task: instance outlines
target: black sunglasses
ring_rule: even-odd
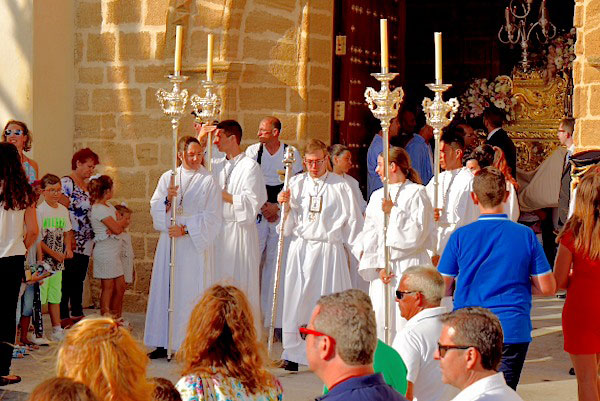
[[[396,299],[400,300],[403,299],[404,296],[408,294],[419,293],[419,291],[402,291],[396,290]]]
[[[5,135],[6,136],[15,135],[17,136],[24,135],[24,130],[18,129],[20,130],[10,130],[8,129],[4,131]]]
[[[448,350],[455,349],[465,350],[470,348],[474,348],[474,346],[469,346],[449,345],[441,345],[438,341],[438,351],[440,358],[444,358]]]

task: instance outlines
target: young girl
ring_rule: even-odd
[[[126,225],[126,220],[117,221],[115,207],[107,202],[113,197],[113,181],[108,175],[91,176],[88,188],[92,205],[91,218],[91,223],[94,234],[94,248],[92,253],[95,278],[101,279],[101,292],[100,303],[102,315],[111,315],[118,319],[121,317],[123,299],[125,288],[124,271],[120,256],[121,248],[121,240],[116,236],[123,232]]]
[[[117,219],[118,222],[122,222],[124,230],[118,237],[121,242],[121,250],[120,254],[121,262],[123,266],[125,282],[129,284],[133,282],[133,267],[134,255],[131,236],[127,229],[131,223],[132,211],[124,202],[115,206]]]
[[[431,261],[426,251],[430,244],[430,232],[433,226],[433,210],[417,172],[411,167],[408,154],[403,148],[391,147],[389,153],[389,200],[384,200],[384,189],[380,188],[372,194],[366,210],[365,222],[361,238],[362,255],[358,271],[364,279],[370,281],[369,293],[376,315],[378,339],[384,340],[385,311],[385,284],[388,283],[392,289],[389,293],[392,310],[390,324],[392,340],[407,320],[402,318],[391,294],[398,287],[403,271],[413,265],[430,265]],[[384,212],[390,216],[387,233],[387,244],[390,248],[390,274],[385,273],[383,232],[384,228]],[[384,175],[383,155],[379,155],[376,171],[383,181]]]
[[[586,173],[577,187],[574,212],[557,238],[559,246],[554,266],[554,273],[558,289],[567,289],[568,293],[563,310],[562,321],[564,340],[564,350],[569,353],[575,372],[578,385],[578,400],[599,400],[600,380],[597,375],[600,362],[600,298],[597,293],[600,281],[600,167],[596,166]]]

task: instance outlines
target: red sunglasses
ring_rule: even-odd
[[[306,324],[301,326],[300,326],[299,330],[300,336],[302,340],[306,340],[307,335],[312,334],[310,335],[319,336],[324,336],[329,337],[331,341],[335,344],[335,339],[332,337],[326,334],[310,329],[308,329]]]

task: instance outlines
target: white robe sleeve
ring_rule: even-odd
[[[509,196],[507,200],[504,204],[504,208],[505,212],[508,216],[511,221],[516,222],[518,221],[520,215],[519,202],[517,194],[514,185],[511,183],[507,183],[509,188],[508,187]]]
[[[290,178],[289,188],[290,192],[290,208],[287,214],[287,217],[283,226],[283,233],[284,237],[290,236],[293,232],[293,228],[298,224],[301,211],[299,201],[301,199],[302,193],[301,193],[303,186],[300,184],[304,176],[300,175]],[[280,217],[280,221],[277,227],[277,233],[281,232],[282,224],[282,220]]]
[[[233,207],[236,222],[245,222],[254,221],[261,207],[267,200],[266,188],[263,175],[258,164],[255,161],[252,167],[243,177],[241,193],[233,194]]]
[[[164,173],[159,180],[156,188],[150,202],[150,211],[155,230],[163,232],[167,232],[170,224],[170,219],[169,215],[166,211],[165,199],[166,199],[168,192],[168,188],[171,177],[171,172],[169,171]]]
[[[402,254],[409,255],[414,253],[420,248],[425,248],[429,246],[429,237],[431,234],[431,227],[433,224],[433,216],[432,207],[425,190],[422,186],[410,199],[407,204],[399,206],[395,206],[391,212],[387,235],[387,245],[393,248]]]
[[[346,212],[347,220],[342,229],[343,241],[348,249],[352,249],[358,238],[361,231],[362,231],[364,224],[364,218],[360,209],[352,194],[352,188],[344,181],[340,187],[340,194],[343,202],[343,206]]]
[[[198,214],[187,217],[183,221],[186,226],[191,240],[198,253],[201,252],[213,243],[220,230],[216,229],[222,225],[222,196],[221,191],[211,175],[207,179],[207,187],[205,195],[206,204],[204,210],[201,210]]]
[[[378,224],[376,216],[377,211],[375,210],[378,206],[381,211],[381,199],[374,192],[367,207],[363,229],[359,238],[361,243],[354,248],[354,252],[363,251],[360,258],[358,271],[360,276],[367,281],[372,281],[378,279],[379,275],[377,269],[382,268],[380,251],[382,243],[382,227]]]

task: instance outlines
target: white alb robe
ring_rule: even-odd
[[[179,348],[184,338],[191,311],[200,299],[205,289],[212,285],[213,267],[206,259],[207,250],[213,247],[217,232],[215,228],[221,225],[222,195],[214,179],[204,167],[196,171],[187,170],[180,167],[174,183],[179,186],[178,195],[173,207],[178,207],[183,192],[182,206],[185,213],[177,216],[176,224],[186,225],[189,234],[176,238],[176,260],[175,264],[173,333],[172,346],[175,351]],[[167,171],[161,177],[150,202],[153,225],[160,233],[155,255],[145,324],[144,343],[149,346],[166,348],[168,344],[168,320],[170,269],[170,246],[171,240],[168,235],[171,213],[166,211],[165,203],[171,178],[171,171]]]
[[[473,222],[478,218],[480,213],[478,206],[474,204],[471,198],[472,186],[474,176],[468,168],[464,167],[462,168],[443,172],[439,174],[438,199],[437,207],[442,209],[440,220],[431,227],[436,231],[433,253],[441,256],[451,234],[458,228]],[[434,178],[426,186],[428,196],[432,205],[434,205]]]
[[[285,295],[283,311],[283,359],[307,365],[305,343],[299,336],[298,327],[308,323],[313,309],[321,296],[352,288],[345,246],[352,247],[363,225],[363,217],[352,197],[351,189],[342,177],[331,172],[313,180],[307,172],[293,177],[290,181],[290,213],[284,224],[284,234],[291,237],[287,260],[285,278]],[[310,196],[322,196],[321,212],[311,222],[309,208]]]
[[[359,289],[365,292],[369,293],[369,282],[364,280],[360,275],[358,271],[359,266],[359,262],[356,256],[351,251],[347,249],[352,287],[352,288]],[[347,174],[343,174],[341,175],[351,188],[353,197],[363,215],[363,217],[368,203],[365,201],[358,182],[355,178]]]
[[[260,166],[252,159],[242,153],[231,160],[222,159],[213,162],[213,174],[218,178],[219,186],[233,196],[233,203],[223,202],[222,207],[223,222],[221,226],[212,228],[219,231],[215,249],[215,271],[216,281],[226,284],[234,285],[244,291],[251,305],[258,336],[262,330],[260,308],[259,273],[260,257],[258,235],[256,224],[256,217],[267,198],[266,188]]]
[[[427,251],[431,247],[433,219],[433,210],[424,186],[407,180],[404,184],[399,183],[389,185],[390,198],[395,202],[390,214],[387,236],[387,244],[390,248],[390,265],[391,271],[395,276],[389,284],[391,289],[389,293],[392,312],[390,327],[392,341],[395,336],[404,326],[406,320],[401,317],[399,309],[395,302],[395,293],[403,273],[408,267],[420,265],[424,266],[431,265],[431,260]],[[359,272],[364,279],[370,282],[369,294],[371,298],[376,315],[378,339],[385,341],[385,286],[381,280],[377,269],[385,267],[385,261],[383,237],[384,223],[384,214],[382,210],[382,203],[384,195],[383,188],[379,188],[371,196],[366,211],[364,228],[360,236],[361,242],[358,249],[362,252],[359,268]]]

